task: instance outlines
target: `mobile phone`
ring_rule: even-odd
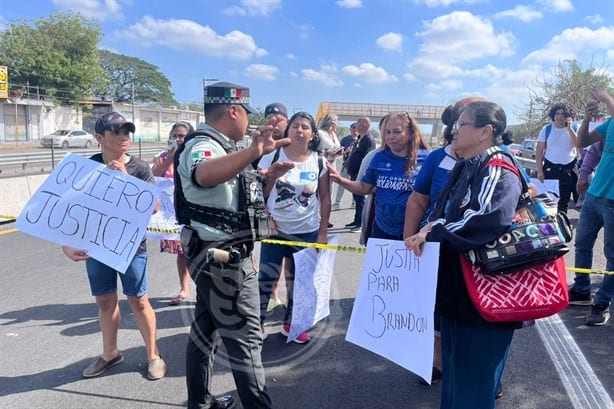
[[[177,143],[176,139],[169,139],[167,145],[168,143],[168,150],[173,150],[177,148]]]

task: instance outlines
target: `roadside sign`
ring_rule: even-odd
[[[0,98],[8,98],[8,71],[7,66],[0,66]]]

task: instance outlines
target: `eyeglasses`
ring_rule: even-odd
[[[458,132],[460,129],[461,128],[466,125],[470,125],[476,127],[476,125],[471,123],[455,121],[452,126],[452,131]]]

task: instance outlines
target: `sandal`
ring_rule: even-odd
[[[172,297],[170,301],[169,300],[169,305],[173,305],[174,306],[179,305],[183,302],[187,300],[187,297],[181,294],[177,294],[176,296]]]

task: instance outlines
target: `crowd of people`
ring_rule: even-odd
[[[515,173],[505,167],[485,166],[493,155],[512,166],[518,166],[504,147],[512,141],[503,108],[483,98],[466,98],[445,109],[441,119],[445,126],[443,146],[430,150],[417,121],[408,112],[391,112],[380,119],[381,145],[376,149],[369,116],[359,117],[350,127],[350,136],[338,138],[339,118],[331,113],[317,122],[308,112],[297,112],[289,118],[285,105],[275,102],[265,108],[265,123],[251,134],[251,145],[239,150],[236,143],[246,134],[251,108],[249,87],[220,81],[205,88],[205,123],[196,130],[187,122],[174,123],[169,134],[169,149],[156,158],[152,167],[127,153],[136,126],[114,111],[99,118],[94,129],[102,151],[91,159],[151,183],[155,176],[173,178],[175,185],[175,208],[178,223],[184,225],[180,241],[161,240],[160,251],[175,254],[180,290],[169,302],[176,306],[189,298],[191,280],[196,287],[195,311],[185,352],[188,408],[232,408],[236,402],[232,396],[215,397],[211,389],[215,356],[220,344],[224,344],[242,405],[245,409],[274,407],[267,389],[261,351],[266,334],[264,323],[272,302],[280,305],[278,289],[281,276],[286,280],[287,307],[281,334],[290,334],[295,268],[292,255],[300,249],[286,245],[262,243],[258,263],[254,263],[254,241],[262,237],[327,244],[330,212],[339,208],[345,189],[353,194],[354,218],[345,228],[361,232],[366,238],[401,240],[419,257],[426,241],[440,242],[440,250],[435,314],[436,332],[432,384],[441,380],[441,408],[491,408],[502,393],[501,380],[515,331],[528,324],[521,322],[490,323],[481,317],[467,295],[458,255],[495,240],[510,226],[523,186]],[[598,115],[598,103],[603,103],[611,115],[614,111],[614,98],[603,91],[595,90],[578,131],[572,125],[571,112],[565,104],[555,104],[548,114],[553,121],[540,132],[537,149],[538,180],[557,178],[560,192],[559,211],[566,212],[574,190],[585,194],[576,236],[576,266],[591,269],[594,242],[600,229],[604,228],[606,269],[614,270],[614,222],[611,218],[614,189],[609,177],[613,161],[614,127],[611,117],[589,132],[589,122]],[[148,379],[164,378],[167,368],[156,345],[156,317],[148,299],[146,247],[144,241],[124,275],[88,256],[87,251],[63,246],[64,253],[74,261],[85,260],[91,291],[98,305],[103,351],[83,372],[83,377],[95,377],[124,359],[116,344],[120,320],[117,281],[118,276],[145,344]],[[593,299],[589,274],[578,274],[569,292],[571,304],[591,305],[586,325],[603,325],[607,322],[614,289],[614,276],[606,276]],[[582,165],[595,174],[587,190],[586,176],[577,177],[577,149],[591,145]],[[256,227],[256,215],[267,215],[267,233]],[[310,342],[311,336],[304,331],[293,340],[298,343]]]

